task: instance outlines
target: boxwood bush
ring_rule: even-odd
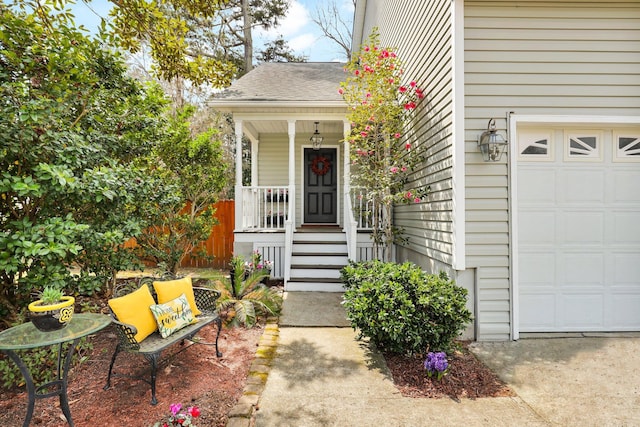
[[[344,305],[349,319],[353,328],[359,331],[360,337],[368,337],[380,350],[403,354],[423,354],[427,351],[448,351],[456,338],[471,320],[471,312],[466,308],[467,290],[455,285],[445,273],[435,275],[426,273],[413,263],[400,264],[377,261],[358,262],[352,262],[341,270],[341,277],[345,286]]]

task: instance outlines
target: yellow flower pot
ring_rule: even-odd
[[[44,332],[56,330],[64,328],[70,321],[74,312],[74,308],[75,298],[71,296],[63,296],[61,302],[54,304],[43,304],[42,300],[35,301],[29,304],[28,308],[30,312],[30,317],[32,322],[36,328]]]

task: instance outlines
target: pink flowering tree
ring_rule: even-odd
[[[347,139],[350,145],[351,183],[360,190],[357,197],[366,199],[367,206],[374,206],[367,214],[371,216],[372,234],[376,258],[390,261],[392,245],[403,241],[402,231],[393,225],[393,207],[398,204],[419,203],[427,196],[428,187],[411,188],[410,178],[416,167],[423,159],[421,146],[417,144],[411,132],[412,118],[425,95],[415,81],[404,78],[400,60],[392,49],[378,46],[379,37],[375,29],[367,42],[346,66],[348,76],[338,91],[350,107],[348,118],[351,122],[351,132]]]

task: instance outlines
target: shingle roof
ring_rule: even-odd
[[[231,86],[215,97],[213,103],[219,103],[245,101],[262,101],[267,102],[300,101],[343,102],[342,97],[338,92],[340,82],[345,80],[346,76],[344,69],[345,64],[332,62],[310,62],[308,63],[264,63],[258,66],[235,82]]]

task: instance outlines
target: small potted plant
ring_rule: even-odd
[[[29,304],[30,317],[32,322],[37,329],[45,332],[65,328],[73,316],[74,308],[75,298],[71,296],[65,296],[60,288],[52,286],[47,286],[40,294],[40,298]]]

